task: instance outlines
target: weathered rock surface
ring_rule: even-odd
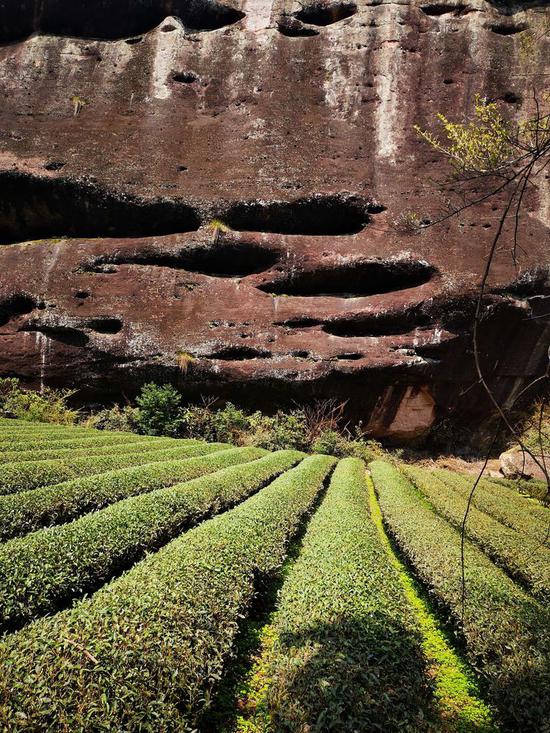
[[[510,4],[484,2],[292,2],[288,0],[87,0],[0,0],[0,375],[17,375],[28,385],[74,386],[83,400],[132,396],[146,379],[171,380],[192,395],[215,394],[264,407],[323,397],[348,400],[348,409],[377,435],[407,439],[424,434],[442,416],[477,422],[491,412],[472,368],[470,327],[476,285],[500,214],[495,200],[417,235],[406,231],[408,219],[436,219],[447,206],[447,164],[418,138],[413,124],[430,125],[439,111],[456,118],[470,109],[477,93],[499,100],[518,116],[527,111],[532,87],[544,89],[550,72],[549,9],[545,1]],[[493,269],[491,307],[481,332],[483,362],[500,401],[510,403],[530,379],[544,371],[550,337],[550,289],[549,274],[550,181],[548,172],[528,195],[518,269],[504,245]]]
[[[499,458],[500,464],[500,471],[505,477],[514,479],[519,478],[546,480],[546,476],[540,465],[529,455],[516,447],[507,451],[502,453]],[[535,454],[539,463],[544,466],[545,459],[543,456]]]

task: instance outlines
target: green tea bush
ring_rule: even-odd
[[[496,564],[504,568],[508,573],[528,587],[535,596],[544,603],[550,602],[550,551],[533,538],[510,528],[471,505],[466,526],[467,536],[476,542]],[[403,466],[402,470],[441,516],[448,520],[454,527],[461,528],[467,505],[467,497],[458,493],[431,472],[414,466]]]
[[[167,460],[173,460],[194,457],[231,447],[223,444],[212,444],[182,441],[182,446],[163,448],[151,451],[135,452],[140,450],[133,445],[133,452],[70,458],[58,460],[47,460],[27,461],[0,465],[0,495],[25,491],[81,477],[89,476],[127,467]]]
[[[250,462],[229,467],[190,481],[123,500],[67,524],[42,530],[0,545],[0,627],[9,627],[45,613],[54,611],[71,599],[91,590],[137,560],[147,551],[157,548],[208,514],[215,514],[242,500],[297,463],[304,455],[294,451],[281,451]]]
[[[501,723],[506,730],[538,733],[544,729],[550,716],[550,611],[522,590],[478,548],[467,540],[465,546],[466,605],[462,621],[461,533],[435,512],[403,474],[395,466],[376,460],[370,466],[386,525],[410,565],[443,608],[448,609],[450,618],[465,640],[467,656],[474,667],[484,676],[488,692],[498,708]]]
[[[319,732],[334,731],[408,730],[421,731],[429,729],[430,693],[417,623],[369,514],[364,462],[355,458],[346,458],[339,463],[334,473],[326,496],[310,523],[299,555],[284,582],[274,623],[275,643],[266,675],[269,682],[267,697],[273,729],[280,733],[303,731]]]
[[[50,618],[39,619],[24,629],[5,638],[0,645],[0,727],[9,728],[17,720],[28,730],[190,731],[197,729],[197,721],[205,707],[231,653],[240,621],[254,599],[257,578],[270,576],[281,568],[289,542],[312,506],[335,459],[313,455],[236,508],[189,531],[86,600]]]
[[[66,448],[55,448],[51,449],[45,448],[28,450],[12,451],[8,450],[0,453],[0,465],[8,463],[14,464],[29,461],[58,460],[97,456],[113,456],[136,452],[149,453],[165,448],[174,447],[180,444],[184,445],[189,441],[181,440],[177,441],[171,438],[151,440],[151,438],[135,435],[133,440],[126,442],[111,444],[102,444],[88,447]]]
[[[531,537],[540,543],[550,546],[550,537],[548,531],[550,524],[550,509],[527,499],[514,490],[502,485],[497,485],[483,478],[479,483],[473,497],[473,505],[478,509],[492,516],[500,522],[517,531]],[[463,497],[468,497],[471,491],[475,477],[457,474],[447,470],[439,469],[433,473]]]
[[[96,510],[121,499],[165,487],[209,473],[224,467],[256,459],[264,455],[264,450],[253,448],[238,448],[220,451],[218,445],[207,446],[212,454],[188,459],[150,463],[140,466],[115,470],[11,495],[0,496],[0,541],[19,536],[40,528],[66,522],[90,511]]]

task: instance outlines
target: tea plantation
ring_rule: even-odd
[[[382,459],[367,466],[359,459],[245,447],[26,422],[0,419],[0,727],[1,731],[121,731],[225,733],[305,733],[383,731],[453,733],[550,730],[550,508],[519,491],[514,483],[483,478],[474,496],[462,544],[460,531],[473,477]]]

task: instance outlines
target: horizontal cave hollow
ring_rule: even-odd
[[[25,315],[33,311],[38,305],[36,300],[27,295],[21,294],[17,294],[6,299],[0,302],[0,326],[4,326],[10,321],[20,316]]]
[[[119,318],[109,317],[87,319],[85,323],[86,327],[100,334],[117,334],[123,329],[123,322]]]
[[[89,341],[89,337],[82,331],[75,327],[60,325],[44,325],[46,324],[34,325],[31,324],[20,329],[25,332],[40,334],[54,341],[57,341],[66,345],[78,347],[83,347],[87,345]]]
[[[71,237],[139,237],[163,235],[198,230],[200,223],[199,217],[193,208],[181,202],[168,200],[146,201],[129,197],[120,197],[111,192],[94,185],[68,179],[43,178],[8,172],[0,173],[0,245],[32,240]]]
[[[488,27],[492,32],[498,35],[506,36],[510,36],[524,31],[528,28],[526,24],[518,24],[502,23],[500,24],[494,24]]]
[[[184,26],[191,31],[212,31],[236,23],[244,17],[244,13],[228,5],[212,0],[138,0],[102,0],[96,3],[85,0],[22,0],[18,2],[3,0],[0,4],[0,43],[19,41],[37,32],[63,36],[104,40],[113,40],[127,38],[145,33],[156,27],[169,15],[179,18]]]
[[[376,337],[407,334],[417,328],[424,328],[430,325],[430,318],[416,309],[409,309],[402,311],[397,311],[375,314],[363,314],[352,317],[335,319],[326,322],[323,326],[323,331],[329,334],[342,337]]]
[[[319,31],[315,28],[309,27],[304,25],[299,21],[297,19],[290,16],[282,16],[278,22],[277,27],[278,31],[283,35],[291,38],[306,37],[310,37],[319,35]]]
[[[297,19],[305,23],[320,26],[327,26],[352,16],[357,13],[357,7],[355,3],[337,2],[314,2],[304,6],[294,15]]]
[[[250,231],[298,235],[329,236],[357,234],[370,222],[370,215],[382,212],[385,208],[358,197],[347,197],[336,195],[328,195],[303,198],[288,202],[280,201],[244,201],[233,205],[224,213],[223,220],[228,226],[238,231]]]
[[[252,243],[229,243],[222,240],[215,244],[190,247],[174,251],[160,251],[148,249],[139,252],[123,253],[99,257],[82,267],[83,271],[102,272],[116,271],[114,267],[125,264],[174,268],[215,277],[241,277],[266,271],[272,267],[280,258],[280,253],[275,250],[264,248]]]
[[[444,3],[437,3],[424,5],[420,7],[421,11],[427,15],[434,17],[436,17],[448,14],[459,15],[465,11],[467,6],[463,4],[451,4],[443,2]]]
[[[217,360],[240,361],[254,359],[261,359],[270,358],[272,355],[270,351],[243,346],[227,346],[219,349],[202,358]]]
[[[258,285],[258,289],[277,295],[287,295],[309,297],[335,296],[344,298],[361,297],[401,290],[419,286],[431,280],[436,270],[423,261],[413,260],[402,261],[368,261],[352,262],[297,272],[280,279]]]

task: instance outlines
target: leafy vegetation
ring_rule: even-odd
[[[547,604],[550,600],[550,550],[533,538],[508,527],[473,506],[470,510],[466,524],[466,534],[480,546],[495,562],[528,587],[540,601]],[[468,498],[455,490],[431,472],[411,465],[403,468],[405,474],[417,487],[439,514],[447,519],[454,527],[461,528]]]
[[[508,730],[542,731],[550,714],[550,629],[548,609],[523,591],[475,545],[467,541],[465,551],[466,605],[462,615],[461,534],[434,511],[398,468],[381,461],[374,461],[370,466],[386,525],[401,551],[416,574],[437,600],[465,641],[467,657],[484,678],[492,700],[498,707],[500,721]]]
[[[236,508],[205,523],[178,538],[88,599],[67,611],[38,621],[5,639],[0,646],[0,725],[7,727],[16,719],[30,729],[185,730],[192,730],[224,668],[225,661],[232,648],[239,621],[251,604],[255,590],[255,579],[276,573],[283,562],[289,542],[312,506],[335,459],[324,456],[312,456]]]
[[[430,699],[418,626],[369,514],[365,467],[360,459],[346,458],[338,464],[323,502],[310,523],[298,557],[283,585],[273,628],[274,639],[268,664],[267,702],[271,718],[270,731],[332,731],[393,730],[401,727],[419,731],[426,729],[430,712]]]
[[[0,627],[13,626],[38,615],[57,610],[63,603],[94,588],[140,558],[145,551],[155,549],[209,513],[215,514],[245,498],[298,462],[304,454],[284,450],[250,462],[229,467],[199,478],[121,501],[67,524],[42,530],[0,545]]]
[[[170,459],[178,459],[189,458],[206,454],[230,447],[223,444],[209,444],[196,441],[184,443],[180,446],[148,451],[138,452],[134,444],[133,451],[113,454],[49,460],[24,461],[0,465],[0,489],[3,494],[15,493],[69,480],[123,468]]]
[[[4,540],[22,535],[39,528],[69,521],[89,511],[96,510],[121,499],[162,488],[209,473],[224,467],[255,459],[264,455],[264,450],[253,448],[238,448],[221,451],[214,445],[210,455],[172,461],[165,461],[109,471],[104,473],[64,482],[12,495],[0,496],[0,540]]]
[[[491,481],[482,479],[477,487],[473,497],[473,506],[488,514],[507,526],[528,537],[532,538],[538,542],[550,546],[550,538],[547,533],[550,525],[550,509],[535,502],[529,502],[515,490],[503,485],[496,485]],[[464,497],[469,496],[473,482],[472,478],[467,476],[440,469],[434,473],[437,477]]]

